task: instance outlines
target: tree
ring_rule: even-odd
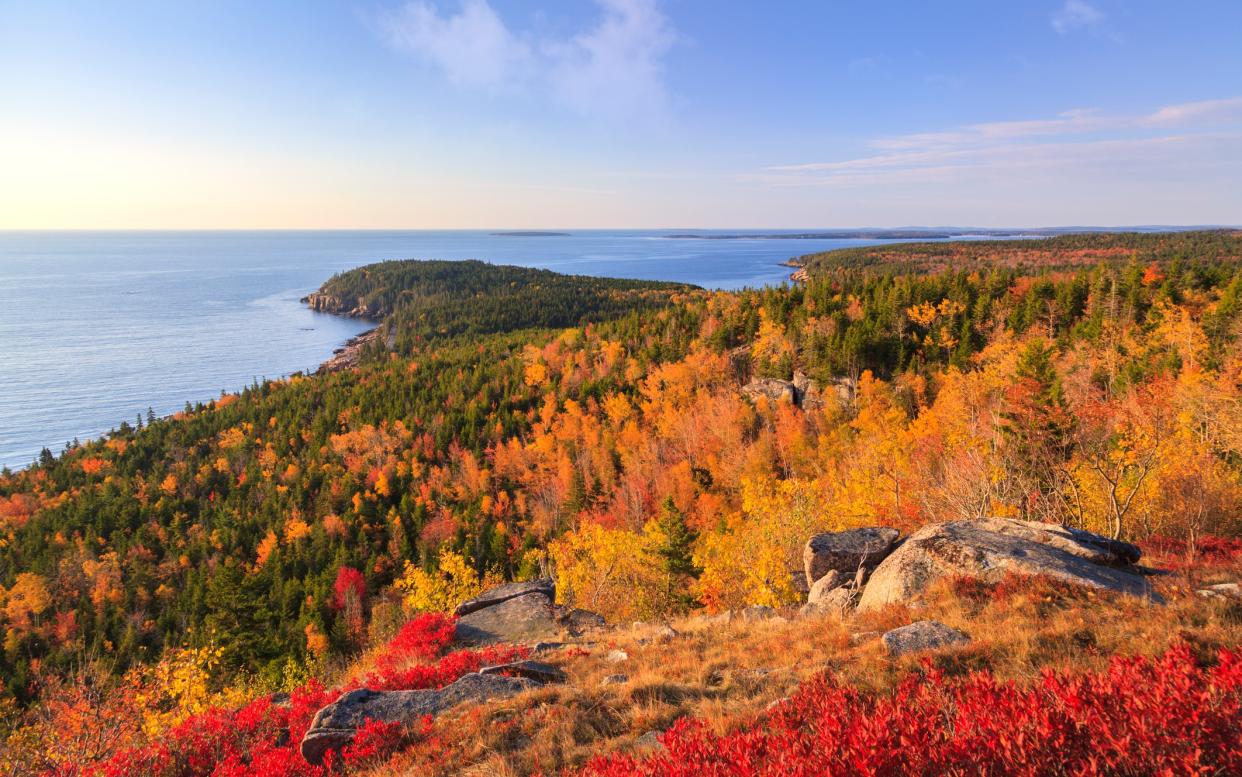
[[[1067,516],[1066,492],[1070,485],[1067,464],[1072,448],[1074,423],[1063,394],[1060,379],[1053,362],[1055,351],[1050,343],[1037,339],[1029,342],[1019,355],[1015,369],[1014,381],[1006,392],[1004,409],[1001,416],[1001,453],[1010,487],[1009,494],[1023,519],[1062,522]]]
[[[702,574],[702,569],[694,563],[693,551],[698,535],[687,523],[685,515],[677,506],[669,495],[663,502],[661,512],[656,521],[655,532],[656,538],[655,553],[661,559],[666,579],[666,596],[673,608],[679,612],[694,606],[695,598],[690,590],[690,583]]]

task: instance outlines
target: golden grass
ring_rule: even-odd
[[[1206,659],[1220,647],[1242,645],[1242,603],[1200,598],[1178,580],[1166,577],[1158,584],[1169,603],[1162,605],[1030,579],[991,597],[986,591],[964,594],[949,582],[935,587],[919,609],[901,606],[847,617],[827,616],[750,621],[735,618],[726,624],[699,616],[671,621],[677,636],[669,636],[663,625],[636,625],[603,632],[593,646],[548,652],[537,657],[563,667],[571,677],[569,684],[547,687],[509,700],[444,715],[436,724],[434,741],[415,746],[371,773],[375,775],[500,775],[504,777],[553,772],[584,763],[590,756],[621,750],[641,753],[640,736],[665,729],[682,716],[695,716],[719,732],[753,719],[774,701],[789,696],[805,681],[827,670],[854,686],[881,692],[891,688],[906,673],[919,670],[926,654],[890,659],[879,636],[885,630],[921,619],[935,619],[972,635],[968,645],[931,654],[934,664],[951,675],[985,668],[1001,679],[1028,681],[1046,668],[1087,670],[1102,668],[1113,655],[1154,655],[1185,639]],[[605,656],[615,649],[627,652],[628,660],[612,664]],[[626,674],[624,682],[605,683],[605,677]],[[1242,580],[1242,567],[1223,576]]]

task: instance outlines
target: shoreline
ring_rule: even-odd
[[[369,345],[379,341],[381,335],[380,326],[376,326],[346,340],[344,344],[334,350],[332,356],[320,364],[314,375],[327,374],[357,367],[360,363],[362,354]]]

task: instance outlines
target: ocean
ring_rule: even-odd
[[[149,411],[162,416],[260,380],[314,369],[348,338],[368,328],[367,323],[310,312],[298,300],[338,271],[386,259],[474,259],[582,274],[687,282],[706,287],[727,289],[783,283],[791,270],[779,262],[814,251],[892,241],[848,239],[669,239],[667,231],[574,231],[568,236],[515,236],[476,231],[275,231],[271,232],[0,232],[0,467],[18,468],[30,464],[45,447],[58,454],[68,442],[96,437]]]

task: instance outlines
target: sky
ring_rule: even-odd
[[[1237,0],[956,0],[899,2],[830,0],[405,0],[169,3],[156,0],[0,0],[0,229],[461,228],[808,228],[943,225],[999,227],[1075,225],[1242,224],[1242,3]]]

